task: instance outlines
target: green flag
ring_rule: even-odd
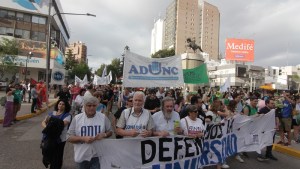
[[[191,69],[183,69],[184,81],[184,83],[193,84],[209,83],[209,79],[207,73],[207,69],[206,64],[203,64],[195,68]]]

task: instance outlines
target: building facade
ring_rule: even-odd
[[[273,84],[272,85],[274,89],[283,90],[299,90],[300,84],[300,65],[296,65],[298,66],[286,66],[282,67],[270,66],[266,69],[265,70],[265,83],[269,84]]]
[[[252,90],[258,89],[260,86],[265,84],[265,80],[264,76],[265,70],[263,67],[251,65],[237,64],[226,64],[224,65],[220,64],[222,65],[212,66],[208,66],[208,72],[211,86],[213,87],[218,86],[222,86],[229,77],[230,81],[230,85],[233,87],[240,88],[246,88]]]
[[[163,19],[159,19],[155,22],[154,27],[151,32],[151,54],[153,54],[158,51],[163,49],[163,45],[164,29],[164,21]]]
[[[186,39],[190,38],[202,47],[203,51],[209,54],[210,58],[215,60],[219,60],[219,38],[220,18],[220,14],[218,8],[204,1],[200,0],[174,0],[167,8],[166,12],[165,25],[164,45],[162,46],[166,49],[171,48],[175,48],[175,54],[181,54],[186,52]]]
[[[73,43],[69,45],[70,46],[66,48],[66,58],[68,54],[69,56],[69,52],[73,57],[74,55],[75,60],[79,62],[80,63],[87,63],[87,46],[85,44],[80,41]]]
[[[19,67],[19,72],[13,75],[8,74],[4,77],[0,77],[2,79],[15,80],[10,78],[16,78],[16,80],[24,80],[26,72],[27,74],[27,78],[32,78],[36,80],[45,80],[46,76],[46,55],[47,43],[46,45],[48,28],[47,26],[48,20],[49,1],[22,1],[6,0],[4,1],[0,1],[0,37],[4,37],[10,39],[16,39],[19,45],[18,47],[19,51],[17,58],[15,61]],[[53,0],[51,11],[52,18],[51,23],[51,40],[52,48],[51,50],[50,69],[55,68],[63,68],[64,60],[64,55],[65,49],[68,45],[70,36],[69,33],[69,29],[66,20],[63,15],[60,15],[63,11],[59,0]],[[26,63],[27,61],[27,72],[24,71]],[[27,56],[31,53],[30,57]]]

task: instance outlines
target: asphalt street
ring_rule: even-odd
[[[0,127],[0,168],[3,169],[41,169],[45,168],[42,163],[42,155],[39,146],[41,138],[41,122],[47,113],[45,113],[40,115],[33,118],[21,121],[14,125],[8,128],[4,128]],[[250,158],[244,158],[246,163],[240,163],[233,158],[234,157],[228,159],[228,163],[230,167],[236,169],[240,168],[249,169],[283,169],[281,168],[290,169],[299,169],[300,163],[300,159],[299,159],[276,152],[273,152],[275,156],[279,159],[279,161],[275,161],[257,162],[255,153],[249,153]],[[75,164],[73,160],[73,146],[67,142],[65,149],[63,169],[71,169],[75,168]],[[205,167],[208,168],[216,168],[214,167]]]

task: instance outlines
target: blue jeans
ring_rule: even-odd
[[[98,157],[94,157],[89,161],[84,161],[80,163],[77,163],[78,169],[100,169],[100,164],[99,159]]]

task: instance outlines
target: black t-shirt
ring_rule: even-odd
[[[198,110],[198,118],[200,118],[202,120],[203,124],[204,125],[205,125],[205,121],[206,115],[203,111],[202,109],[200,110]]]
[[[270,109],[266,106],[262,108],[261,108],[258,113],[259,114],[266,114],[272,110]]]
[[[150,110],[152,110],[156,108],[160,107],[160,101],[157,97],[154,99],[150,99],[150,97],[147,97],[145,103],[144,108]]]
[[[126,107],[122,107],[120,108],[116,111],[114,115],[116,119],[119,119],[124,109],[125,111]]]

